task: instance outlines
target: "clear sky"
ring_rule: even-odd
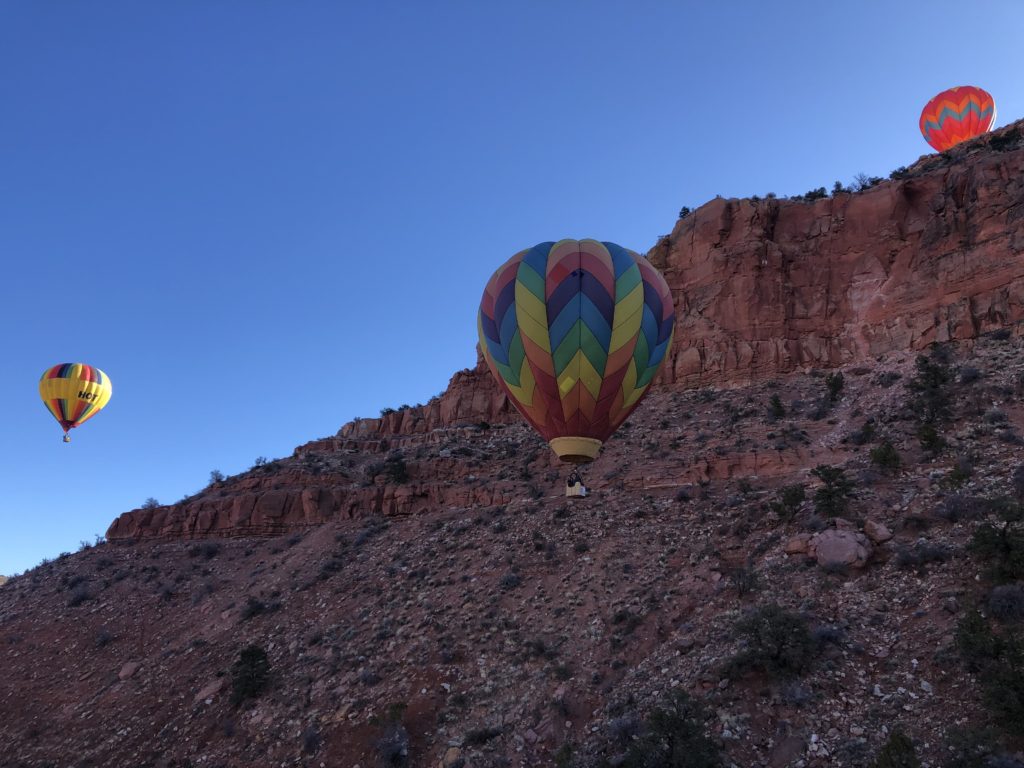
[[[229,0],[141,2],[0,2],[0,324],[0,573],[16,573],[104,532],[113,517],[152,496],[167,504],[204,487],[213,468],[231,474],[247,469],[257,456],[278,457],[360,415],[427,400],[444,389],[452,372],[475,363],[475,311],[483,285],[495,267],[519,249],[560,237],[596,237],[644,251],[674,225],[680,207],[722,196],[793,195],[862,173],[882,176],[930,151],[916,129],[920,108],[937,90],[963,83],[981,84],[996,97],[1000,125],[1024,115],[1021,88],[1022,2],[730,2],[554,0],[313,2]],[[59,428],[38,400],[37,379],[47,366],[72,360],[95,364],[113,379],[111,404],[63,445]]]

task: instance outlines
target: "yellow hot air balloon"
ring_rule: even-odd
[[[110,400],[112,393],[110,378],[98,368],[82,363],[64,363],[53,366],[45,371],[40,379],[39,388],[40,395],[45,405],[64,430],[64,442],[70,442],[69,430],[80,425],[97,414]]]

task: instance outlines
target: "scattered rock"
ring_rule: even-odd
[[[864,524],[864,532],[871,541],[876,544],[881,544],[891,539],[893,535],[891,531],[883,524],[868,518]]]
[[[808,548],[808,554],[817,560],[818,564],[824,568],[837,568],[846,567],[861,568],[866,565],[872,553],[872,547],[866,536],[856,532],[836,529],[824,531],[813,536],[810,540]]]
[[[811,538],[811,534],[802,533],[792,537],[786,542],[784,549],[787,554],[804,554],[808,552],[809,544]]]

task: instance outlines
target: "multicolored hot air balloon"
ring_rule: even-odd
[[[562,461],[581,463],[594,460],[601,446],[637,406],[668,353],[673,337],[675,317],[671,293],[663,277],[645,258],[614,243],[569,239],[544,243],[516,254],[493,274],[483,294],[478,317],[479,343],[491,372],[523,416],[545,438]]]
[[[109,402],[112,392],[110,378],[98,368],[80,363],[65,363],[51,367],[44,372],[40,380],[39,387],[40,395],[47,408],[64,430],[64,442],[71,442],[67,431],[80,425],[97,414]]]
[[[978,136],[990,130],[996,119],[996,108],[992,96],[982,89],[974,86],[959,86],[941,92],[926,104],[920,116],[920,129],[927,143],[941,153],[961,142]]]

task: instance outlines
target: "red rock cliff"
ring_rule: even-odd
[[[917,351],[936,341],[962,340],[1024,320],[1024,147],[1017,124],[943,154],[924,157],[899,180],[882,182],[867,190],[814,201],[716,199],[683,219],[647,255],[664,273],[675,296],[678,321],[675,347],[659,381],[662,391],[748,383],[807,367],[834,367],[872,359],[884,353]],[[476,367],[456,373],[446,391],[428,404],[346,424],[333,436],[300,446],[293,457],[235,478],[176,505],[121,514],[107,533],[110,539],[273,533],[334,518],[373,514],[412,514],[427,508],[503,503],[522,491],[511,477],[481,482],[474,475],[500,471],[472,469],[482,463],[452,450],[466,450],[458,436],[493,425],[522,424],[479,358]],[[551,458],[532,434],[520,427],[493,445],[516,445],[506,458],[537,469],[552,468]],[[411,461],[409,482],[388,482],[380,459],[396,449]],[[754,469],[746,453],[738,466]],[[719,471],[709,464],[705,475]]]

